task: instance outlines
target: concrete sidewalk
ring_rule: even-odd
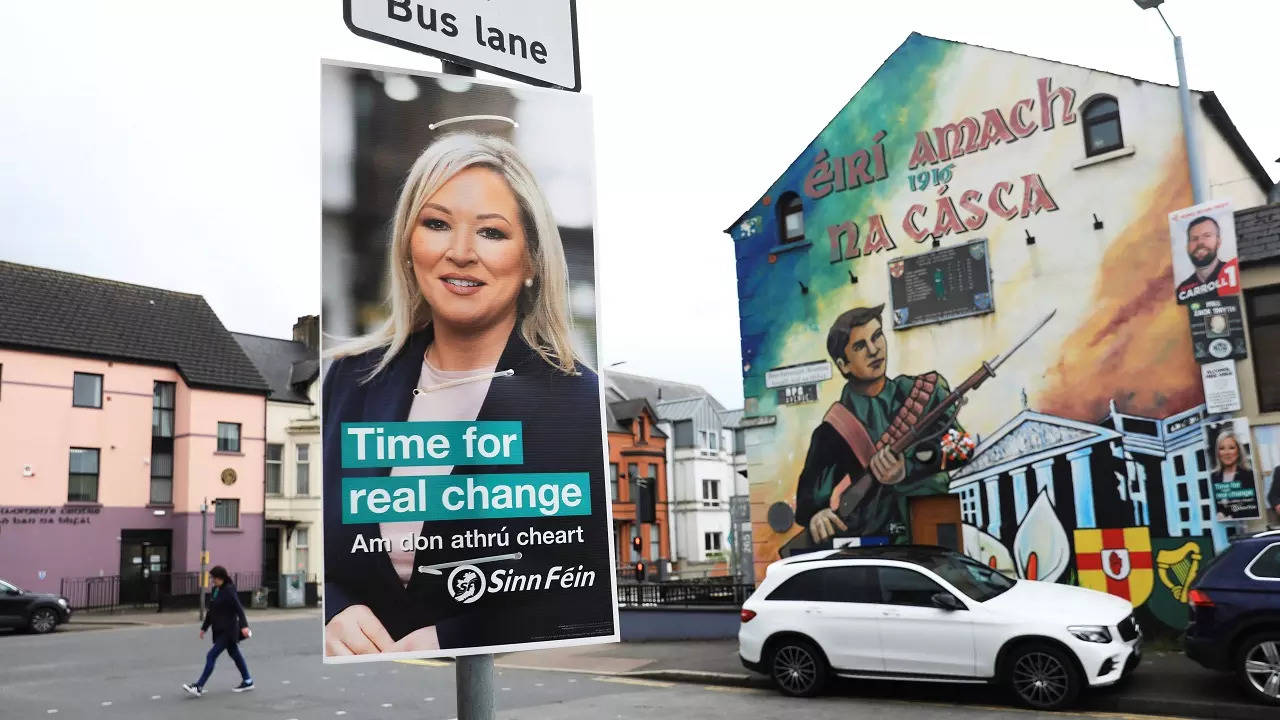
[[[198,609],[183,609],[158,612],[151,610],[103,611],[85,611],[73,612],[70,623],[59,626],[58,632],[107,629],[113,627],[140,626],[172,626],[189,625],[198,626],[200,622]],[[319,618],[321,612],[319,608],[279,608],[257,609],[246,608],[246,616],[251,625],[258,622],[307,618]]]
[[[623,643],[504,654],[495,659],[499,667],[565,671],[750,687],[770,687],[769,679],[744,669],[739,660],[736,640],[713,640],[707,641]],[[1119,685],[1082,694],[1080,709],[1087,710],[1237,720],[1255,720],[1271,712],[1269,707],[1252,703],[1238,687],[1234,677],[1205,670],[1179,653],[1148,651],[1138,669]],[[959,704],[1012,703],[1004,689],[986,686],[876,681],[841,681],[832,691],[860,697],[904,699]]]

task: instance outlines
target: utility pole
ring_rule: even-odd
[[[207,564],[209,558],[207,548],[207,518],[208,502],[206,497],[202,502],[201,507],[201,518],[202,522],[200,568],[200,575],[198,581],[200,600],[200,617],[203,622],[205,615],[205,598],[206,594],[205,591],[207,583]]]
[[[1193,204],[1200,204],[1208,201],[1208,188],[1199,151],[1198,133],[1192,109],[1190,92],[1187,82],[1181,37],[1174,33],[1159,7],[1165,0],[1133,0],[1142,9],[1156,9],[1173,39],[1179,86],[1179,104],[1189,171],[1193,194]]]

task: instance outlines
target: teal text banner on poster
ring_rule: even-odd
[[[477,465],[514,465],[523,463],[522,424],[518,421],[438,421],[434,422],[363,422],[342,424],[342,468],[348,468]]]
[[[342,478],[342,520],[343,524],[383,522],[493,519],[527,517],[551,517],[590,515],[589,473],[526,473],[458,476],[415,477],[411,476]]]

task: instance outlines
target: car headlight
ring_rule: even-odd
[[[58,604],[65,609],[68,607],[68,601],[64,598],[58,598],[57,601]]]
[[[1112,642],[1112,637],[1108,628],[1104,626],[1081,625],[1079,626],[1070,626],[1066,629],[1075,637],[1083,641],[1106,644]]]

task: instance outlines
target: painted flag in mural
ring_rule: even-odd
[[[1074,534],[1079,585],[1125,598],[1135,606],[1143,604],[1152,592],[1154,578],[1151,541],[1148,527],[1130,527],[1113,529],[1076,529]]]
[[[1189,619],[1188,606],[1191,588],[1199,578],[1202,570],[1213,558],[1213,545],[1210,537],[1179,537],[1175,538],[1156,538],[1152,540],[1154,556],[1156,583],[1146,606],[1156,618],[1175,630],[1181,630],[1185,628]]]

